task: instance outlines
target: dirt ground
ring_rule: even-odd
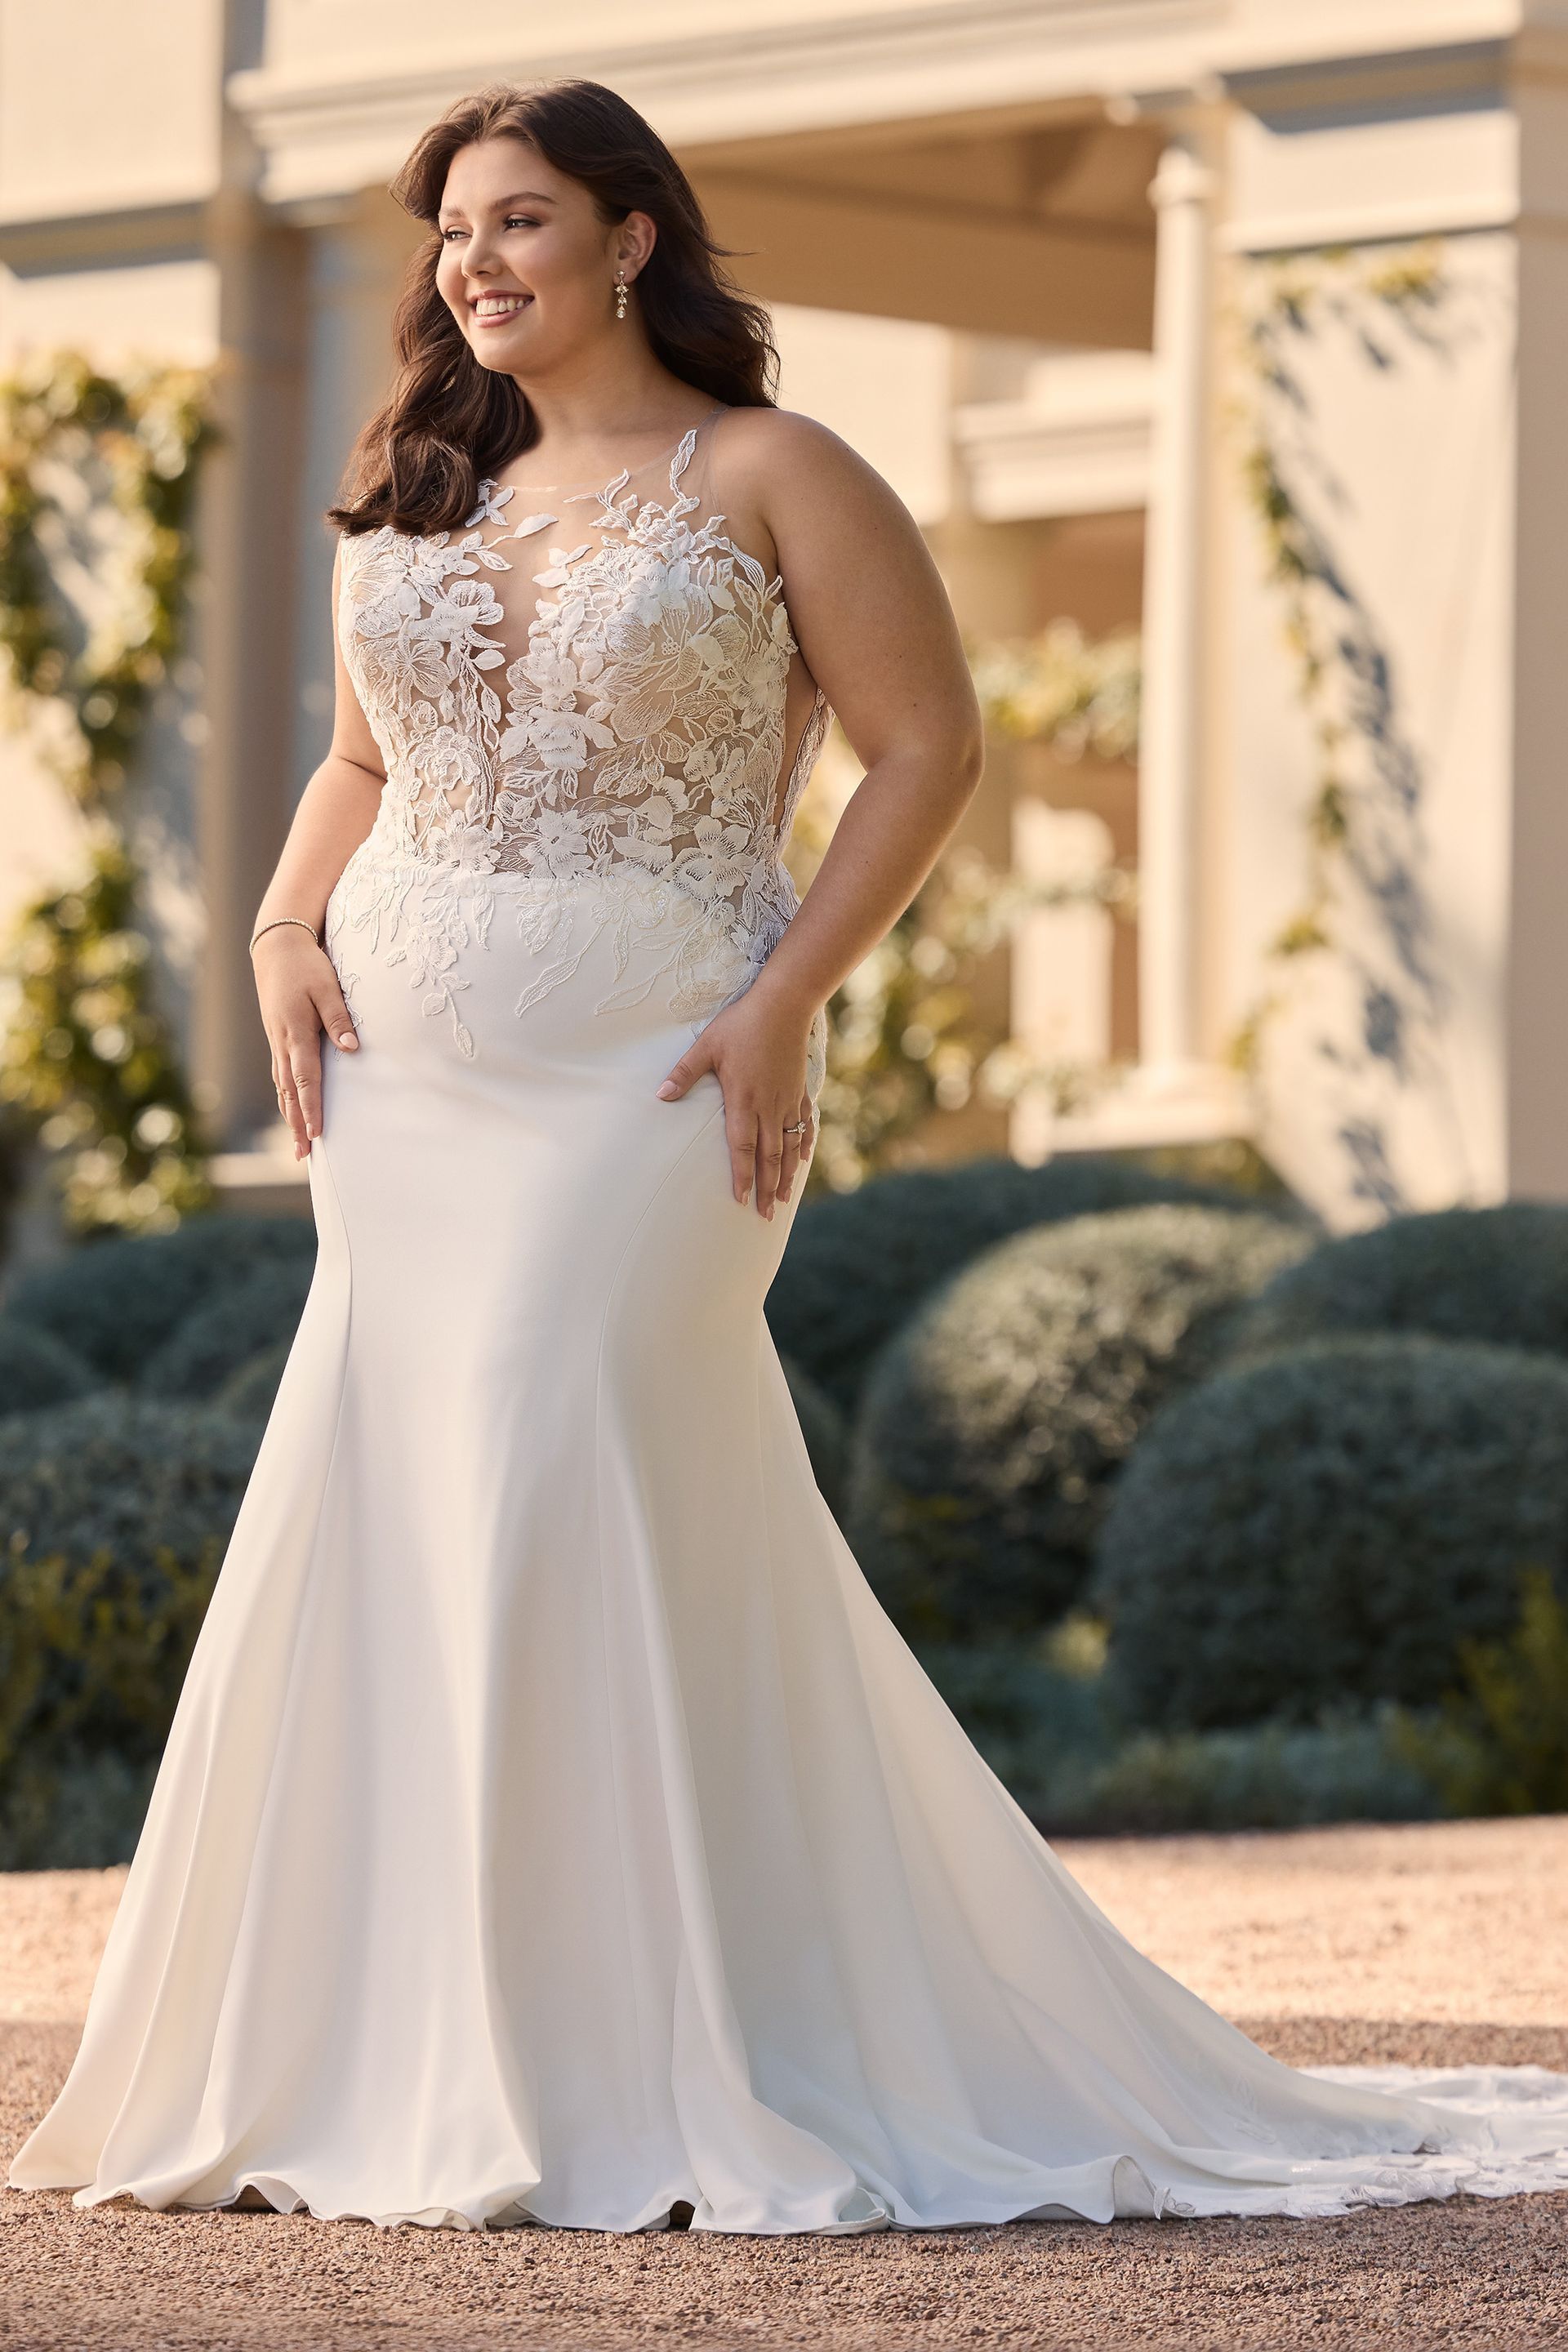
[[[156,2214],[122,2203],[79,2213],[67,2194],[0,2193],[0,2347],[48,2352],[395,2352],[713,2347],[713,2352],[937,2352],[937,2347],[1161,2347],[1163,2352],[1528,2352],[1568,2344],[1568,2195],[1456,2200],[1328,2220],[1015,2224],[1000,2230],[756,2241],[679,2232],[633,2238],[530,2229],[488,2233],[395,2230],[268,2213]],[[1063,1841],[1057,1850],[1126,1934],[1290,2062],[1536,2063],[1568,2073],[1568,1816],[1543,1820],[1121,1842]],[[64,2074],[122,1873],[0,1875],[0,2171]]]

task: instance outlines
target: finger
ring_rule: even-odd
[[[747,1202],[755,1176],[758,1137],[758,1126],[755,1111],[746,1112],[737,1108],[735,1111],[726,1113],[726,1132],[731,1163],[732,1187],[735,1198],[743,1206]]]
[[[307,1137],[313,1137],[321,1132],[321,1073],[319,1044],[313,1040],[308,1045],[298,1041],[290,1049],[290,1066],[294,1091],[303,1116]]]
[[[784,1153],[784,1139],[781,1123],[771,1125],[760,1135],[756,1150],[757,1190],[756,1208],[764,1218],[771,1220],[773,1214]]]
[[[792,1187],[800,1165],[804,1135],[787,1131],[783,1137],[783,1155],[778,1185],[778,1199],[787,1202],[791,1196]]]
[[[675,1100],[684,1096],[700,1076],[714,1066],[711,1051],[699,1039],[678,1061],[656,1091],[660,1099]]]
[[[276,1087],[280,1116],[289,1126],[297,1158],[302,1156],[306,1148],[304,1116],[296,1093],[291,1072],[285,1064]]]
[[[324,1029],[339,1047],[345,1050],[356,1050],[360,1042],[341,989],[330,981],[324,981],[316,991],[313,1001]]]

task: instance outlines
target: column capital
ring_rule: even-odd
[[[1178,206],[1200,207],[1207,204],[1215,190],[1215,173],[1202,159],[1192,133],[1180,132],[1173,136],[1163,150],[1153,180],[1148,188],[1149,199],[1157,211]]]

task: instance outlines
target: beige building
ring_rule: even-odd
[[[986,849],[1045,877],[1114,854],[1139,868],[1135,939],[1091,906],[1030,915],[1012,959],[1013,1026],[1046,1059],[1131,1066],[1070,1117],[1028,1097],[1013,1116],[1018,1152],[1247,1135],[1336,1222],[1458,1199],[1568,1194],[1568,925],[1561,903],[1568,873],[1568,666],[1556,643],[1568,605],[1568,0],[475,0],[460,13],[379,0],[0,0],[0,362],[52,344],[218,362],[226,438],[202,489],[202,578],[190,658],[163,696],[135,803],[163,954],[187,998],[190,1054],[236,1189],[273,1178],[270,1087],[245,955],[250,918],[330,719],[329,539],[319,520],[354,432],[385,382],[392,293],[414,234],[384,187],[417,132],[451,97],[486,79],[591,74],[639,105],[686,162],[745,283],[775,306],[788,404],[822,416],[885,472],[927,529],[965,626],[977,638],[1021,635],[1068,614],[1092,634],[1142,621],[1146,708],[1138,773],[1002,747],[969,821]],[[6,848],[0,908],[69,871],[74,822],[24,744],[0,744]]]

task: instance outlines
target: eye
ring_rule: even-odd
[[[502,226],[510,229],[514,226],[536,226],[541,225],[539,218],[533,215],[514,215],[507,216]]]
[[[441,231],[441,238],[444,243],[450,240],[452,236],[463,234],[460,228],[454,226],[448,226]]]

